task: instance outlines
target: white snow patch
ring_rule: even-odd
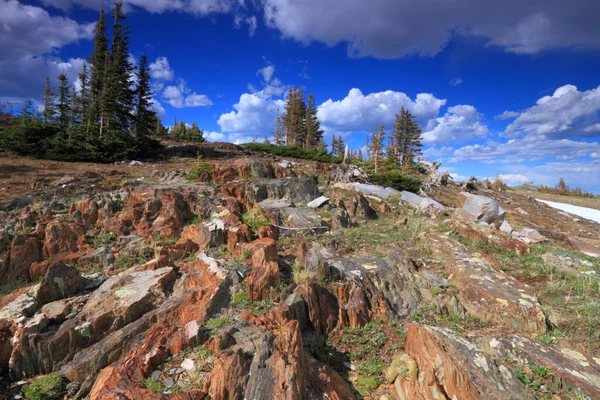
[[[538,199],[535,200],[546,204],[553,208],[561,210],[580,217],[600,223],[600,210],[590,208],[555,202]]]

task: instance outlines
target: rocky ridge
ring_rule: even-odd
[[[342,173],[338,166],[299,160],[283,160],[243,153],[233,146],[213,159],[206,149],[207,165],[202,174],[191,175],[184,168],[191,160],[130,169],[130,173],[89,172],[40,185],[31,196],[14,199],[0,206],[0,385],[9,388],[1,396],[13,399],[34,381],[58,375],[63,397],[77,399],[354,399],[469,399],[600,398],[600,320],[598,316],[600,264],[588,250],[600,247],[600,225],[585,221],[576,223],[544,205],[517,194],[474,185],[467,193],[451,183],[419,195],[368,185],[360,172]],[[584,243],[586,252],[571,243]]]

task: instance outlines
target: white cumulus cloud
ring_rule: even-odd
[[[168,59],[165,57],[158,57],[155,62],[150,64],[149,67],[150,76],[154,79],[160,80],[169,81],[174,79],[174,72],[171,68]]]
[[[188,88],[185,80],[180,79],[178,85],[172,85],[165,87],[162,96],[163,100],[175,108],[196,107],[200,107],[211,106],[213,103],[206,95],[193,92]]]
[[[483,137],[487,134],[488,130],[487,126],[482,122],[483,116],[477,112],[476,108],[470,105],[458,105],[453,107],[449,107],[444,116],[432,120],[422,134],[423,144],[442,144],[462,142],[469,140]]]

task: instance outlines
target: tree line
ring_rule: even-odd
[[[109,43],[105,11],[101,10],[95,31],[93,52],[78,77],[78,91],[69,81],[65,73],[58,75],[58,87],[53,87],[50,78],[46,77],[42,98],[43,108],[41,112],[33,110],[31,101],[27,102],[19,114],[18,123],[5,129],[0,136],[0,145],[24,154],[47,158],[72,160],[107,161],[127,158],[154,156],[162,147],[152,136],[164,132],[165,128],[152,108],[152,96],[148,58],[142,54],[137,69],[129,59],[130,27],[124,23],[126,18],[122,3],[116,2],[112,16],[112,37]]]

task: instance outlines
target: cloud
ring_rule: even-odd
[[[138,7],[152,13],[161,13],[169,11],[178,11],[198,15],[204,15],[216,13],[225,13],[239,7],[240,3],[236,0],[128,0],[126,5]],[[113,0],[41,0],[45,5],[49,5],[62,10],[67,11],[75,5],[98,10],[103,7],[108,9],[113,5]]]
[[[355,1],[343,7],[335,0],[316,0],[306,1],[284,0],[264,0],[264,16],[268,26],[281,32],[284,38],[293,38],[304,43],[318,41],[330,46],[346,42],[348,55],[354,57],[398,58],[409,54],[434,55],[443,50],[452,37],[460,36],[482,38],[488,46],[498,46],[513,53],[536,53],[547,49],[562,48],[600,48],[600,27],[593,18],[600,12],[600,3],[592,0],[573,0],[565,10],[564,0],[508,0],[501,2],[463,0],[445,1],[432,0],[422,1],[399,0],[392,2],[387,0]]]
[[[522,174],[498,174],[498,177],[505,183],[511,184],[522,183],[530,182],[532,180],[526,176]],[[487,179],[492,181],[497,177],[489,177]]]
[[[518,116],[506,129],[505,134],[513,137],[531,135],[541,138],[551,138],[558,139],[576,137],[590,137],[597,136],[600,131],[599,117],[600,107],[600,87],[586,91],[579,91],[576,86],[570,85],[561,86],[550,96],[545,96],[539,99],[534,106],[523,111]]]
[[[512,163],[522,163],[542,160],[550,158],[558,160],[572,160],[587,157],[596,152],[600,152],[600,142],[591,142],[575,141],[566,139],[560,140],[539,140],[535,138],[527,138],[523,139],[512,139],[505,143],[501,143],[490,141],[482,145],[478,144],[465,146],[456,150],[452,156],[451,162],[455,162],[474,161],[489,164]]]
[[[159,101],[153,98],[151,100],[152,105],[151,103],[152,108],[157,114],[160,119],[164,119],[166,115],[166,111],[162,105]]]
[[[376,130],[380,123],[384,123],[386,129],[391,129],[396,114],[404,107],[413,114],[417,116],[418,121],[421,126],[426,126],[430,120],[438,116],[441,107],[446,104],[446,100],[436,98],[433,94],[425,93],[418,93],[414,101],[405,93],[392,91],[391,90],[365,95],[357,88],[352,88],[344,99],[335,101],[330,99],[321,104],[318,108],[318,116],[323,126],[327,131],[338,132],[349,132],[353,131],[364,132],[371,132]]]
[[[497,120],[506,120],[515,118],[519,116],[520,114],[519,112],[509,111],[504,111],[502,114],[494,117]]]
[[[226,140],[227,138],[227,136],[225,134],[217,132],[205,132],[205,136],[208,141],[213,142],[221,142]]]
[[[274,66],[273,65],[269,65],[265,67],[259,70],[258,69],[257,75],[261,75],[266,83],[270,82],[274,74],[275,70]]]
[[[423,144],[460,143],[472,139],[484,137],[488,132],[487,126],[482,122],[483,116],[477,112],[476,108],[470,105],[458,105],[453,107],[449,107],[444,116],[431,121],[422,134]]]
[[[166,86],[162,94],[162,98],[170,105],[175,108],[198,107],[212,106],[213,103],[206,95],[193,92],[187,87],[187,82],[181,78],[178,85]]]
[[[165,57],[158,57],[155,62],[149,65],[149,70],[151,78],[159,80],[170,81],[174,79],[174,72],[170,67],[168,59]]]
[[[453,79],[448,83],[453,86],[457,86],[463,83],[463,79],[459,77]]]
[[[234,133],[238,135],[259,135],[264,136],[272,133],[277,110],[283,110],[286,102],[282,99],[274,99],[263,96],[261,92],[256,93],[245,93],[240,96],[238,103],[232,105],[235,110],[221,115],[217,122],[223,133]]]

